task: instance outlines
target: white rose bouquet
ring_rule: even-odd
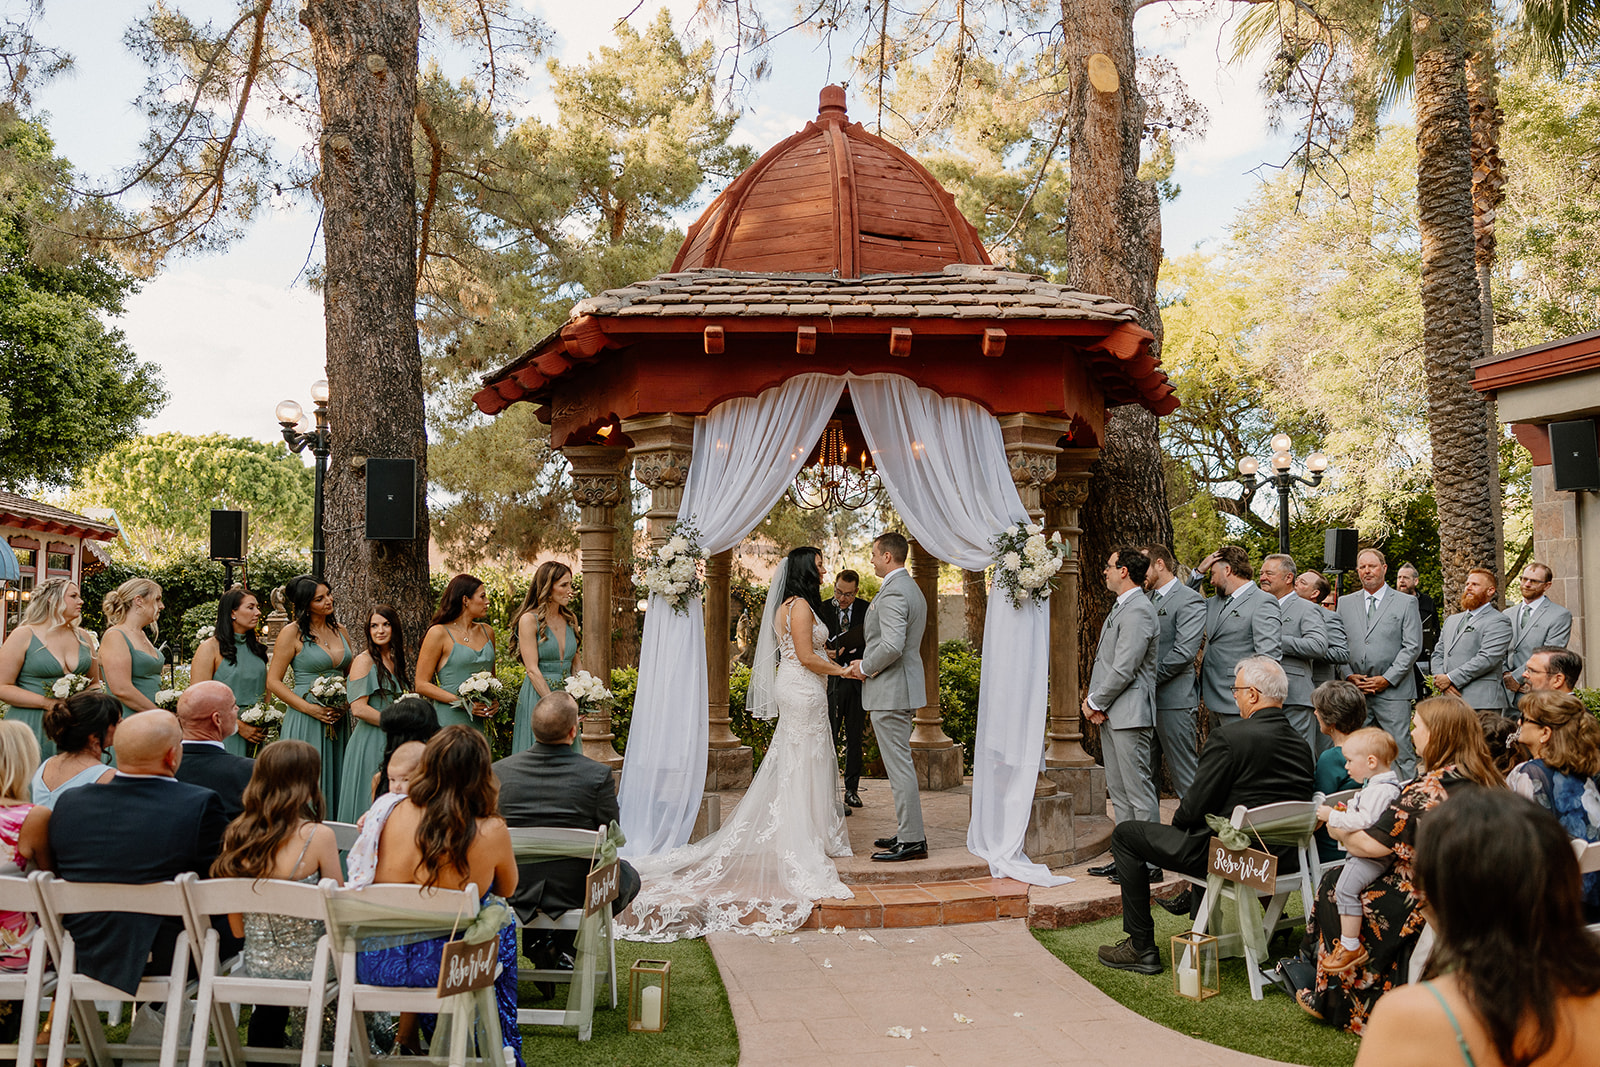
[[[348,707],[346,680],[341,674],[318,675],[307,690],[306,698],[329,709],[343,709]],[[325,722],[325,735],[330,740],[338,740],[338,723],[337,718],[332,722]]]
[[[490,671],[480,671],[471,675],[458,686],[457,690],[460,706],[471,714],[482,717],[490,714],[489,708],[498,702],[504,692],[504,684]]]
[[[584,670],[580,670],[574,675],[567,678],[564,684],[565,691],[577,701],[583,713],[588,714],[611,706],[614,696],[612,692],[596,677]]]
[[[181,689],[159,689],[152,698],[157,707],[171,711],[176,711],[178,701],[181,695]]]
[[[93,682],[87,676],[74,673],[67,673],[56,680],[51,687],[51,695],[58,699],[66,699],[89,688]]]
[[[198,650],[199,646],[209,639],[215,636],[215,625],[202,625],[196,629],[193,639],[193,646],[194,650]]]
[[[995,557],[994,585],[1005,591],[1015,607],[1046,600],[1055,586],[1056,577],[1069,552],[1058,531],[1046,537],[1041,526],[1034,524],[1014,524],[994,537]]]
[[[260,748],[278,739],[280,735],[280,728],[285,715],[285,708],[269,697],[264,696],[261,702],[240,710],[238,717],[240,722],[265,732],[265,738],[253,749],[258,753]]]
[[[667,540],[644,561],[638,583],[652,594],[665,597],[674,611],[683,614],[687,612],[688,604],[704,590],[699,565],[706,556],[698,541],[698,531],[689,523],[680,521],[672,526]]]

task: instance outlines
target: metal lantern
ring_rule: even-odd
[[[1174,992],[1181,996],[1200,1001],[1220,993],[1219,951],[1217,938],[1200,932],[1186,931],[1171,938]]]
[[[628,1005],[628,1030],[642,1032],[662,1032],[667,1021],[671,961],[639,959],[630,967],[630,983]]]

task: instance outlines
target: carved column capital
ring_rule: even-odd
[[[627,450],[612,446],[570,446],[562,450],[570,465],[574,499],[580,509],[580,529],[600,524],[610,525],[613,518],[612,511],[621,501],[628,485],[627,467],[629,456]]]
[[[1019,491],[1024,507],[1035,520],[1042,518],[1044,505],[1040,493],[1041,488],[1057,476],[1057,457],[1062,450],[1058,442],[1071,430],[1067,420],[1023,413],[999,417],[1000,424],[1013,480]]]
[[[652,503],[647,515],[647,534],[652,545],[663,543],[672,524],[676,520],[692,457],[695,417],[668,413],[622,420],[622,430],[633,443],[628,452],[633,457],[635,478],[652,490]]]

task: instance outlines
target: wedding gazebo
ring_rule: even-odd
[[[902,497],[911,467],[889,468],[890,451],[929,460],[905,405],[983,413],[976,436],[997,425],[1004,469],[1025,517],[1063,535],[1073,551],[1048,609],[1048,709],[1043,776],[1032,766],[1002,767],[1036,795],[1030,827],[1089,790],[1094,762],[1080,746],[1078,517],[1110,407],[1132,403],[1165,415],[1179,405],[1134,307],[993,265],[950,193],[912,157],[848,119],[843,88],[827,86],[815,121],[773,148],[724,190],[691,228],[669,272],[578,302],[565,326],[486,378],[473,400],[489,416],[529,401],[570,463],[577,497],[586,630],[608,632],[614,555],[614,510],[634,477],[652,491],[647,523],[651,544],[659,545],[679,515],[701,449],[769,448],[772,427],[741,439],[738,420],[726,421],[726,440],[706,435],[734,407],[810,387],[810,407],[781,424],[795,437],[776,442],[771,464],[793,478],[827,419],[841,420],[851,456],[861,454]],[[739,788],[750,780],[750,753],[728,727],[728,642],[704,643],[706,789]],[[924,790],[950,788],[962,782],[962,755],[942,730],[936,671],[930,671],[912,742]],[[766,512],[763,508],[731,542],[708,552],[703,632],[727,633],[732,548]],[[913,540],[909,568],[931,603],[935,599],[938,562],[930,530],[900,506]],[[615,763],[608,720],[585,724],[585,753]],[[583,645],[584,669],[609,676],[610,643],[590,640]],[[924,662],[937,664],[935,619],[923,639]],[[1065,862],[1033,834],[1034,860]],[[635,759],[631,752],[622,792],[626,823]],[[869,426],[858,409],[869,400],[882,414]],[[973,533],[963,559],[945,559],[973,570]],[[682,824],[682,802],[675,798],[667,824]],[[956,496],[982,495],[971,481]]]

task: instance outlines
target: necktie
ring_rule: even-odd
[[[1377,600],[1375,595],[1368,593],[1366,603],[1366,619],[1370,623]]]
[[[1519,624],[1519,630],[1525,627],[1531,615],[1532,606],[1525,603],[1522,608],[1521,617]]]
[[[1152,603],[1158,608],[1164,596],[1164,592],[1158,591],[1152,596]]]

